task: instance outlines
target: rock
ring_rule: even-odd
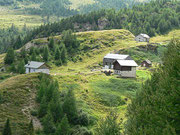
[[[102,18],[98,19],[98,27],[101,31],[102,30],[109,24],[109,21],[105,18]]]

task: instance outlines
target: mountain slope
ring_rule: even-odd
[[[51,1],[49,0],[35,0],[37,1],[31,0],[26,1],[16,0],[0,0],[0,25],[2,28],[6,28],[12,25],[12,23],[21,28],[26,24],[27,26],[32,27],[38,26],[44,23],[54,22],[55,21],[59,21],[60,18],[70,16],[77,14],[87,12],[85,13],[89,12],[103,8],[107,9],[108,8],[114,8],[118,5],[123,8],[128,6],[132,7],[136,2],[131,2],[134,0],[124,1],[113,1],[93,0],[68,0],[70,1],[58,0]],[[110,4],[112,6],[107,6]],[[120,9],[119,7],[116,9]]]
[[[33,119],[36,126],[36,128],[40,128],[39,121],[34,117],[30,115],[30,111],[36,106],[35,102],[36,84],[37,84],[39,80],[38,78],[38,74],[33,74],[29,75],[19,75],[8,79],[0,83],[0,93],[2,100],[1,98],[0,109],[0,132],[1,132],[3,128],[7,118],[9,117],[13,135],[28,135],[28,126],[30,122],[31,119]]]
[[[147,43],[138,43],[134,41],[134,35],[130,32],[126,30],[119,30],[94,31],[86,32],[81,32],[77,33],[77,38],[80,42],[81,53],[77,53],[77,59],[79,59],[75,62],[70,61],[65,65],[59,67],[54,65],[52,59],[49,63],[52,67],[51,72],[51,76],[59,82],[59,89],[63,94],[70,88],[74,89],[77,105],[78,109],[85,113],[89,115],[90,124],[86,127],[92,130],[95,128],[96,124],[100,118],[105,117],[108,111],[112,109],[116,109],[116,111],[119,115],[119,119],[127,120],[125,114],[127,110],[127,106],[135,95],[137,91],[139,91],[141,87],[141,83],[145,81],[149,77],[150,71],[146,70],[137,70],[137,79],[128,79],[116,78],[116,76],[107,76],[103,73],[101,73],[102,63],[103,58],[107,53],[114,52],[118,52],[123,49],[124,50],[132,49],[137,48],[139,54],[144,53],[151,60],[148,54],[152,53],[153,54],[152,50],[146,51],[137,47],[146,47]],[[40,126],[39,121],[34,117],[30,116],[30,111],[32,108],[32,106],[36,106],[35,101],[36,85],[31,84],[38,84],[39,80],[37,74],[31,74],[27,75],[19,75],[6,80],[0,83],[0,92],[2,92],[5,99],[4,103],[0,105],[0,126],[1,124],[0,131],[5,122],[7,117],[10,117],[12,123],[13,133],[16,126],[18,134],[27,134],[27,127],[31,117],[38,122],[33,126],[37,127]],[[176,35],[179,39],[179,30],[175,30],[166,35],[162,36],[153,37],[150,43],[154,43],[158,42],[160,46],[167,43],[171,39],[172,35]],[[42,38],[40,39],[36,39],[29,43],[35,47],[41,47],[48,44],[47,38]],[[62,39],[60,35],[54,37],[55,41],[57,42]],[[132,50],[126,53],[134,56],[133,52],[137,52]],[[0,55],[0,62],[2,62],[4,55]],[[160,57],[154,54],[153,57]]]

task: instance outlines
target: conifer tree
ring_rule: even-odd
[[[51,38],[48,44],[48,45],[51,50],[54,49],[55,43],[54,45],[54,40],[55,39]]]
[[[43,56],[43,60],[47,62],[49,59],[49,50],[47,45],[44,49]]]
[[[20,37],[19,35],[14,45],[14,49],[19,49],[22,45],[21,35]]]
[[[10,67],[10,71],[15,73],[16,72],[17,72],[16,68],[14,63],[12,63]]]
[[[62,42],[61,47],[61,57],[62,63],[67,63],[67,51],[65,46]]]
[[[4,60],[5,64],[12,64],[14,62],[15,58],[15,54],[13,49],[11,48],[9,48],[6,55]]]
[[[55,100],[53,95],[53,98],[49,104],[49,107],[48,107],[53,117],[53,119],[55,123],[60,122],[63,117],[64,113],[63,112],[62,106],[58,98],[57,100]],[[57,92],[56,94],[58,94]]]
[[[67,116],[65,115],[61,121],[61,123],[59,123],[59,124],[56,131],[56,135],[69,135],[70,131],[70,127]]]
[[[61,58],[61,56],[59,48],[57,48],[55,52],[55,60],[60,60]]]
[[[26,56],[26,51],[24,47],[22,48],[20,53],[22,58],[25,58]]]
[[[36,61],[36,54],[34,48],[32,54],[31,59],[32,61]]]
[[[2,135],[12,135],[11,130],[10,124],[10,120],[8,119],[7,119],[5,126],[3,130],[3,131]]]
[[[45,134],[53,134],[54,133],[56,129],[54,124],[52,115],[51,114],[49,110],[48,112],[43,119],[43,130]]]
[[[25,66],[24,68],[25,64],[23,59],[22,61],[19,62],[18,67],[17,69],[18,73],[23,74],[25,73]]]
[[[41,85],[40,83],[39,89],[37,93],[37,98],[36,96],[37,102],[41,103],[41,101],[45,93],[45,89],[47,88],[47,85],[45,81],[43,80],[41,80]]]
[[[75,97],[73,91],[74,90],[69,90],[64,102],[63,106],[63,110],[66,115],[67,113],[67,115],[69,122],[74,123],[76,122],[74,121],[77,117],[77,110]]]
[[[125,133],[129,135],[140,134],[150,134],[159,135],[170,134],[174,135],[176,134],[180,134],[180,112],[179,114],[180,108],[180,85],[179,81],[180,75],[180,61],[179,63],[180,57],[179,53],[180,51],[180,41],[173,39],[167,47],[167,51],[164,55],[163,60],[162,58],[163,63],[157,70],[152,73],[151,79],[147,80],[143,86],[141,91],[137,93],[136,98],[132,100],[132,104],[128,108],[126,128]]]
[[[40,106],[38,112],[38,116],[41,118],[47,114],[48,107],[48,103],[46,101],[46,96],[44,95],[40,104]]]
[[[35,47],[31,47],[30,50],[29,54],[32,55],[33,53],[34,51],[35,53],[34,48]]]
[[[106,118],[101,120],[97,127],[96,132],[97,135],[121,135],[121,130],[120,123],[118,123],[118,116],[115,112],[111,111],[106,117]]]

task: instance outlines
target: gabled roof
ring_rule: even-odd
[[[148,59],[144,61],[148,63],[148,64],[152,64],[150,60],[149,61]]]
[[[149,38],[151,37],[146,34],[143,34],[141,33],[140,35],[145,38]]]
[[[138,66],[136,62],[133,60],[117,60],[118,63],[122,66],[128,66],[137,67]]]
[[[106,58],[118,60],[125,60],[128,56],[129,58],[129,55],[125,55],[115,54],[108,54],[103,58]]]
[[[46,63],[42,62],[39,62],[33,61],[29,61],[28,64],[25,65],[26,68],[35,68],[36,69],[40,67]]]

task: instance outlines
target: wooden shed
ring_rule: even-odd
[[[135,37],[135,40],[139,42],[149,42],[150,40],[150,36],[149,36],[146,34],[139,34],[139,35]]]
[[[136,76],[136,67],[138,66],[136,62],[133,60],[117,60],[113,63],[114,67],[114,73],[122,77],[126,77],[135,78]]]
[[[152,66],[152,62],[149,60],[145,60],[141,63],[141,67],[151,67]]]
[[[103,67],[110,69],[113,69],[113,63],[117,60],[132,60],[132,59],[129,55],[119,54],[106,54],[108,55],[104,56],[103,63]]]
[[[43,62],[29,61],[28,64],[25,65],[26,70],[26,74],[31,73],[40,73],[38,72],[49,74],[49,70],[50,68],[47,64]]]

